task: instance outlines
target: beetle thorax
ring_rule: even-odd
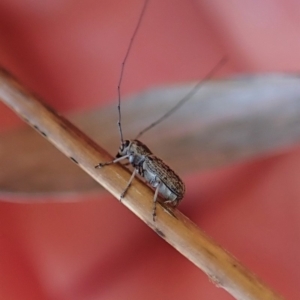
[[[152,155],[152,153],[148,147],[141,142],[137,140],[125,140],[125,141],[121,143],[117,156],[118,157],[126,156],[127,154],[129,162],[134,166],[138,166],[139,165],[144,161],[146,156]]]

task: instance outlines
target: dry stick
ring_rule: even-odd
[[[159,235],[208,275],[211,280],[219,287],[223,288],[237,299],[252,300],[257,299],[271,300],[284,299],[265,285],[256,277],[227,252],[214,242],[211,238],[207,236],[192,222],[177,210],[174,210],[175,217],[158,204],[157,211],[157,219],[155,224],[152,219],[153,191],[137,179],[121,202],[132,211]],[[41,102],[23,87],[5,70],[0,69],[0,99],[22,118],[39,132],[106,189],[118,199],[130,177],[130,173],[120,165],[116,164],[100,170],[93,167],[98,163],[109,161],[112,157],[104,150],[90,139],[67,120]]]

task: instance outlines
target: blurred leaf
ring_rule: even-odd
[[[223,165],[257,156],[293,145],[300,141],[300,79],[295,76],[276,74],[258,76],[248,76],[227,80],[206,82],[192,99],[170,117],[144,135],[141,139],[151,149],[153,153],[164,160],[181,175]],[[0,135],[0,191],[3,195],[16,196],[22,194],[53,196],[67,196],[68,194],[101,191],[101,187],[97,184],[32,129],[28,127]],[[192,84],[179,86],[165,87],[148,90],[122,102],[122,123],[125,139],[132,139],[143,129],[168,111],[191,90]],[[117,125],[117,103],[104,109],[95,109],[70,118],[72,122],[97,141],[114,155],[120,146]]]

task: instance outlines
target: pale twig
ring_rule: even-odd
[[[134,184],[129,190],[122,202],[127,207],[141,219],[159,235],[208,275],[211,280],[219,287],[223,288],[237,299],[259,299],[270,300],[283,299],[279,295],[263,284],[260,280],[244,267],[232,256],[205,234],[192,222],[177,210],[173,210],[176,218],[162,207],[158,205],[156,222],[152,222],[153,191],[137,179]],[[118,199],[130,177],[129,172],[118,164],[99,170],[94,168],[97,163],[111,160],[110,155],[91,140],[67,120],[41,102],[23,87],[4,70],[0,70],[0,99],[62,152]]]

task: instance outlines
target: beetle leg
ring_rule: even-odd
[[[96,168],[101,168],[107,165],[113,164],[118,162],[124,159],[126,159],[130,156],[128,155],[123,156],[118,158],[115,158],[115,159],[109,162],[101,163],[99,163],[99,164],[94,167]]]
[[[128,182],[126,187],[122,193],[120,197],[120,202],[125,195],[133,180],[137,172],[137,168],[136,170],[135,168],[131,176],[129,181]]]
[[[175,200],[168,200],[163,202],[173,207],[177,207],[179,203],[178,199],[173,199]]]
[[[156,205],[158,194],[159,188],[161,183],[159,182],[157,186],[154,194],[153,203],[153,210],[152,217],[153,215],[153,220],[155,223],[156,211]]]

